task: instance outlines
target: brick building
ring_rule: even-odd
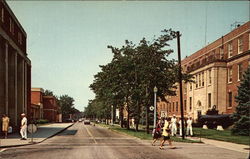
[[[32,88],[31,91],[31,106],[29,110],[28,108],[29,115],[35,119],[43,119],[43,102],[44,90],[41,88]]]
[[[27,56],[26,47],[26,41],[27,37],[26,33],[16,17],[8,5],[4,0],[1,0],[0,3],[0,114],[7,114],[10,118],[10,124],[16,129],[20,123],[20,113],[27,113],[27,109],[30,105],[31,89],[31,62]]]
[[[186,58],[182,60],[182,66],[184,71],[192,74],[195,82],[193,83],[183,83],[184,86],[183,91],[183,107],[185,116],[190,116],[197,120],[199,115],[204,115],[208,109],[211,109],[214,105],[219,112],[219,113],[230,114],[234,112],[237,105],[235,98],[237,94],[237,86],[239,86],[244,71],[249,67],[250,62],[250,21],[236,28],[230,32]],[[177,96],[172,96],[166,97],[168,101],[167,103],[163,102],[158,102],[158,112],[161,114],[166,114],[169,116],[176,114],[178,118],[180,115],[179,92],[177,90]]]
[[[43,96],[43,117],[51,122],[59,122],[60,120],[60,116],[61,116],[59,112],[60,112],[60,108],[58,104],[57,103],[56,98],[53,96]]]

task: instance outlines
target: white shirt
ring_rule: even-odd
[[[23,117],[21,121],[21,125],[25,127],[26,125],[27,127],[27,118],[25,117]]]
[[[187,121],[187,127],[191,127],[192,125],[192,121],[193,120],[189,119]]]
[[[179,125],[181,128],[182,124],[181,120],[179,120],[179,121]]]
[[[177,119],[176,118],[172,118],[171,121],[172,124],[176,125]]]

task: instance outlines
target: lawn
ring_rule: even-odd
[[[217,140],[230,142],[235,143],[247,145],[250,145],[250,136],[242,136],[232,135],[230,130],[227,129],[223,131],[218,131],[214,129],[207,129],[197,128],[193,128],[194,136],[199,137],[211,139]]]
[[[148,134],[143,130],[136,131],[133,129],[128,130],[125,128],[121,128],[120,126],[114,125],[114,126],[102,124],[97,124],[103,127],[106,127],[110,129],[111,130],[119,132],[132,136],[145,140],[152,140],[152,134]],[[172,140],[176,142],[180,142],[193,143],[200,143],[200,141],[195,141],[187,139],[182,140],[181,138],[175,137],[171,137]]]

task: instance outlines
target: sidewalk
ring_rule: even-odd
[[[247,145],[233,143],[229,142],[214,140],[205,138],[201,138],[201,141],[206,144],[212,145],[217,147],[231,150],[245,153],[249,153],[250,147]],[[194,140],[200,140],[200,138],[196,137],[187,137],[187,139]]]
[[[34,143],[38,143],[42,142],[48,138],[53,136],[61,132],[69,127],[73,125],[73,123],[54,123],[52,124],[48,124],[39,126],[36,133],[33,134],[33,141]],[[28,145],[32,144],[31,141],[31,135],[32,134],[28,133],[28,140],[20,140],[20,135],[17,131],[17,133],[10,134],[8,137],[8,139],[0,139],[0,148],[12,147],[19,146]]]

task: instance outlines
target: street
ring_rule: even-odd
[[[141,140],[125,135],[111,131],[105,128],[91,125],[85,125],[82,123],[77,123],[63,132],[39,144],[5,149],[0,154],[0,158],[17,159],[65,159],[108,159],[112,158],[127,159],[161,159],[188,158],[192,159],[205,158],[227,159],[240,158],[244,159],[247,158],[247,154],[215,147],[210,145],[202,144],[174,143],[177,148],[175,149],[169,149],[166,145],[164,150],[160,150],[157,146],[151,146],[150,142]]]

